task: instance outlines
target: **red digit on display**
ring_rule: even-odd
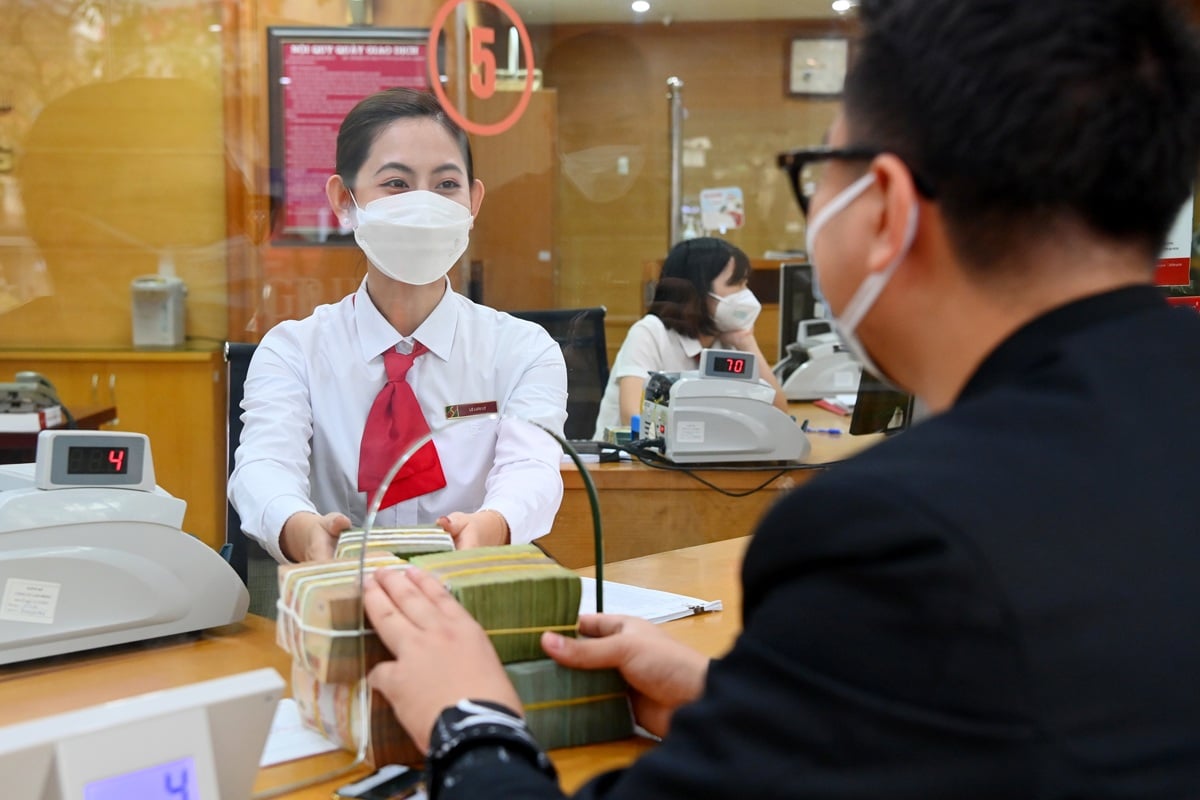
[[[736,359],[735,362],[733,372],[740,374],[744,371],[745,365],[744,359]]]
[[[115,449],[109,451],[108,460],[114,467],[114,472],[121,473],[123,461],[125,455],[124,451]]]
[[[471,57],[470,85],[472,93],[480,99],[488,99],[494,94],[496,85],[496,62],[494,52],[487,47],[494,44],[495,32],[492,28],[472,26],[469,30]]]

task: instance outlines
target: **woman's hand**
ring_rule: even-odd
[[[574,639],[551,632],[542,633],[542,647],[549,656],[564,666],[583,669],[617,668],[630,686],[635,717],[641,726],[658,736],[666,735],[674,711],[680,706],[698,698],[702,692],[709,662],[708,658],[673,639],[658,626],[640,618],[608,614],[587,614],[579,617],[579,633],[589,638]]]
[[[299,562],[333,559],[338,536],[350,527],[351,522],[347,516],[338,512],[333,512],[322,516],[311,512],[297,512],[287,519],[280,537],[280,546],[283,553],[290,561]]]
[[[760,355],[761,353],[760,349],[752,329],[746,329],[735,331],[724,331],[720,333],[719,337],[722,343],[731,348]]]
[[[510,534],[507,522],[502,514],[497,511],[489,509],[483,509],[474,513],[454,512],[438,519],[437,524],[454,538],[456,549],[461,550],[484,546],[509,544]]]
[[[395,659],[375,665],[368,677],[368,684],[388,700],[395,715],[422,752],[427,751],[432,728],[441,711],[465,698],[497,702],[521,714],[521,703],[485,631],[434,576],[412,567],[402,570],[379,569],[366,582],[363,602],[368,619]]]

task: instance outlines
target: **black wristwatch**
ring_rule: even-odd
[[[501,760],[500,751],[521,756],[539,771],[556,781],[558,775],[548,757],[530,733],[523,719],[507,707],[490,701],[463,699],[453,706],[445,708],[434,725],[426,761],[425,784],[430,800],[436,800],[447,770],[461,759],[468,760],[476,753],[481,757],[495,756],[495,760]]]

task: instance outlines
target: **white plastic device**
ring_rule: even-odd
[[[178,687],[0,728],[0,776],[6,796],[47,800],[177,800],[182,797],[206,800],[243,800],[251,795],[265,741],[285,683],[278,672],[268,668]]]

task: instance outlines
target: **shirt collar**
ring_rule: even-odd
[[[448,361],[451,355],[460,309],[457,299],[447,276],[445,280],[445,290],[441,299],[430,314],[415,331],[412,337],[424,344],[429,351],[444,361]]]
[[[685,355],[692,358],[698,357],[703,348],[701,344],[697,339],[680,334],[680,343]]]
[[[987,356],[963,389],[958,399],[960,401],[981,393],[1055,357],[1063,340],[1091,326],[1152,309],[1168,307],[1159,290],[1148,284],[1119,289],[1088,297],[1051,310],[1020,328]]]
[[[424,344],[429,351],[444,361],[450,357],[458,320],[458,306],[448,278],[445,279],[445,291],[439,303],[410,337],[402,337],[381,313],[370,298],[365,277],[352,299],[355,323],[359,336],[363,361],[368,361],[379,356],[388,349],[400,346],[401,351],[409,353],[414,339]]]

